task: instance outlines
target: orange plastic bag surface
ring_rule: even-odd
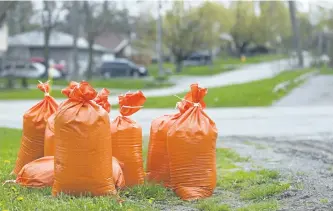
[[[30,187],[37,187],[35,188],[44,187],[51,187],[53,183],[54,179],[54,157],[52,156],[46,156],[33,161],[25,165],[18,174],[16,179],[16,183],[23,186]]]
[[[139,91],[135,93],[128,93],[124,95],[119,96],[120,114],[111,124],[112,142],[112,150],[113,154],[118,160],[124,164],[124,168],[123,170],[127,187],[144,183],[144,174],[142,152],[142,130],[141,126],[134,121],[127,117],[128,116],[133,114],[139,110],[144,103],[146,99],[142,92]]]
[[[48,118],[46,127],[45,131],[44,152],[44,156],[54,156],[55,146],[54,125],[54,120],[56,113],[54,113]],[[108,97],[110,93],[110,91],[106,89],[102,89],[94,100],[97,104],[101,106],[108,112],[110,112],[111,105],[108,101]],[[70,92],[74,87],[78,85],[78,83],[73,81],[72,81],[67,88],[62,91],[62,93],[68,97],[69,97]],[[59,107],[60,108],[62,104],[60,104]]]
[[[54,113],[48,118],[45,130],[44,149],[44,156],[54,156],[55,146],[54,126],[54,119],[56,115],[56,113]],[[68,97],[69,97],[70,91],[79,84],[79,83],[72,81],[67,88],[62,90],[62,94],[63,94]],[[58,109],[60,109],[60,108],[64,102],[63,102],[59,105]]]
[[[206,114],[200,104],[204,104],[203,99],[207,92],[207,89],[198,87],[198,84],[191,84],[191,93],[186,94],[186,98],[194,102],[194,106],[185,111],[168,130],[167,145],[170,168],[170,184],[175,193],[184,200],[190,200],[208,197],[211,196],[216,186],[216,149],[217,129],[214,123]]]
[[[43,100],[31,108],[24,114],[23,119],[23,130],[20,148],[18,153],[18,157],[16,163],[13,173],[16,175],[18,174],[24,165],[28,163],[44,156],[44,144],[45,130],[48,118],[57,110],[58,106],[57,102],[48,94],[49,90],[49,85],[47,82],[38,84],[38,88],[46,94]]]
[[[122,189],[124,188],[126,183],[125,182],[125,178],[122,170],[124,167],[123,163],[121,163],[114,157],[112,157],[113,173],[113,177],[116,189]]]
[[[61,107],[57,112],[55,119],[55,140],[56,138],[54,181],[52,192],[53,196],[57,195],[61,192],[71,195],[91,195],[96,196],[112,194],[116,193],[113,179],[112,160],[112,146],[109,115],[105,109],[95,103],[93,99],[97,96],[97,92],[86,82],[82,82],[70,91],[69,98]]]
[[[169,129],[182,114],[191,107],[194,105],[191,103],[191,99],[188,97],[181,101],[177,103],[177,105],[179,112],[175,114],[164,115],[153,120],[151,125],[150,132],[150,137],[148,150],[147,169],[147,177],[149,181],[161,183],[161,182],[167,187],[169,187],[170,179],[169,161],[168,157],[167,146],[167,134]]]

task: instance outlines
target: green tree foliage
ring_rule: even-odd
[[[202,33],[202,29],[200,23],[200,19],[201,17],[196,14],[198,14],[195,10],[185,8],[185,1],[174,1],[173,4],[172,9],[168,11],[165,16],[163,28],[163,37],[165,44],[170,50],[175,59],[176,67],[176,71],[180,72],[182,68],[182,60],[191,53],[201,48],[204,43],[204,33]]]
[[[282,1],[263,1],[259,2],[259,6],[260,12],[258,15],[256,12],[256,4],[252,1],[236,1],[232,2],[229,10],[231,10],[231,15],[230,19],[233,26],[230,31],[231,36],[233,37],[235,46],[239,54],[245,53],[247,47],[252,43],[259,45],[274,44],[279,36],[281,38],[286,36],[290,36],[291,30],[288,9],[287,5]]]

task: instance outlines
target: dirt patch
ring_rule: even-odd
[[[317,139],[301,138],[291,138],[285,137],[279,138],[269,137],[265,138],[249,137],[224,137],[218,144],[219,147],[228,147],[234,149],[242,156],[249,156],[253,162],[245,164],[244,168],[252,169],[258,167],[277,170],[286,178],[290,179],[291,188],[278,197],[280,204],[280,211],[326,211],[333,210],[333,139],[329,137]]]

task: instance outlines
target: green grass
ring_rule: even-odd
[[[327,75],[332,75],[333,73],[333,68],[325,67],[321,68],[320,69],[320,74]]]
[[[39,99],[43,99],[44,94],[38,89],[20,89],[2,90],[0,88],[0,99],[3,100],[22,100]],[[51,92],[51,96],[55,98],[65,98],[67,97],[63,95],[60,90],[54,90]]]
[[[58,198],[51,197],[51,188],[36,189],[26,188],[13,184],[0,185],[0,210],[71,210],[130,210],[134,211],[139,210],[160,210],[163,208],[171,209],[178,206],[185,207],[191,209],[219,211],[231,211],[239,208],[228,204],[223,196],[229,192],[237,195],[233,200],[239,200],[244,207],[238,210],[258,211],[274,210],[276,209],[268,209],[269,204],[256,201],[259,199],[270,199],[285,189],[283,188],[279,189],[270,185],[266,191],[263,185],[270,183],[283,187],[283,183],[277,182],[280,177],[279,172],[268,170],[248,171],[240,170],[236,170],[241,168],[241,163],[248,162],[249,158],[241,156],[233,150],[225,148],[217,149],[218,188],[216,194],[210,198],[191,202],[186,202],[179,200],[177,196],[170,190],[165,188],[158,184],[154,184],[146,183],[142,185],[128,189],[119,192],[119,196],[125,201],[121,204],[113,197],[73,197],[61,194]],[[9,175],[13,168],[19,147],[20,139],[22,134],[21,130],[13,129],[0,128],[0,183],[10,179],[14,179],[14,177]],[[143,156],[145,161],[147,153],[147,141],[143,143]],[[143,138],[147,140],[147,136]],[[256,192],[257,189],[261,190]]]
[[[121,79],[117,80],[113,79],[111,80],[94,80],[90,82],[93,87],[98,88],[109,88],[112,95],[112,88],[119,89],[134,91],[139,90],[145,89],[162,88],[168,87],[174,85],[169,82],[163,82],[159,83],[156,81],[148,81],[140,79]],[[19,99],[17,100],[32,99],[40,99],[43,97],[43,93],[37,88],[23,89],[0,89],[0,99],[7,100],[12,100]],[[52,85],[60,86],[65,89],[69,82],[65,80],[56,80],[52,82]],[[65,97],[59,89],[51,90],[51,96],[58,98],[65,98]],[[30,85],[37,85],[37,80],[28,80]],[[1,80],[4,81],[4,79]]]
[[[261,80],[251,82],[242,84],[231,85],[220,87],[209,88],[208,93],[205,97],[204,100],[208,108],[209,107],[236,107],[259,106],[270,106],[275,101],[281,98],[291,91],[291,90],[300,84],[293,83],[284,91],[273,93],[273,90],[275,86],[283,82],[294,79],[303,74],[313,71],[313,69],[302,69],[298,70],[287,71],[283,72],[272,78]],[[175,106],[179,99],[172,95],[172,96],[149,97],[143,106],[146,108],[170,108]],[[181,97],[185,95],[187,92],[176,94]]]
[[[288,189],[289,189],[290,185],[291,184],[287,183],[273,182],[273,183],[257,185],[255,185],[251,187],[245,188],[245,189],[241,191],[240,196],[243,199],[251,200],[249,199],[256,200],[264,200],[274,195],[280,194],[281,193]]]
[[[213,198],[209,199],[203,200],[200,202],[195,206],[198,210],[203,211],[231,211],[230,206],[227,204],[221,204],[218,202],[219,200],[215,198]]]
[[[240,170],[226,173],[219,178],[217,184],[219,186],[225,190],[236,190],[243,189],[248,187],[255,186],[263,184],[267,184],[279,178],[279,173],[276,171],[271,170],[267,170],[263,169],[265,170],[256,170],[248,171]]]
[[[237,209],[237,211],[274,211],[278,210],[279,206],[278,207],[278,202],[276,200],[272,200],[270,201],[266,201],[252,204],[242,208]]]
[[[89,81],[88,81],[93,87],[100,88],[124,89],[126,90],[147,89],[153,89],[160,88],[169,87],[173,85],[171,82],[158,82],[154,80],[139,79],[129,78],[119,78],[117,79],[106,79],[104,80],[100,79],[96,79]],[[69,83],[69,81],[62,79],[52,80],[52,85],[61,86],[65,88]],[[38,79],[28,79],[28,84],[34,86],[38,84]],[[4,78],[0,78],[0,83],[6,83],[6,79]],[[20,85],[21,81],[21,80],[16,78],[15,83]],[[40,79],[44,82],[45,80]]]
[[[176,73],[174,64],[170,63],[164,63],[163,65],[164,69],[170,69],[174,74],[181,75],[190,75],[195,76],[212,75],[220,73],[227,71],[229,71],[240,65],[253,64],[262,62],[266,62],[281,59],[286,58],[286,55],[276,54],[271,54],[267,55],[262,55],[250,57],[247,57],[245,62],[242,62],[240,58],[234,57],[220,57],[215,59],[212,66],[185,66],[180,73]],[[150,74],[154,76],[158,76],[158,64],[151,64],[148,68]]]

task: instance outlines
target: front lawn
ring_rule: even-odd
[[[164,63],[163,65],[164,69],[170,69],[174,74],[181,75],[201,76],[202,75],[212,75],[220,73],[231,70],[240,66],[241,65],[252,64],[271,61],[286,58],[286,55],[278,54],[269,54],[267,55],[262,55],[247,57],[245,61],[241,61],[241,59],[236,57],[221,57],[217,58],[213,61],[213,65],[201,66],[189,66],[183,67],[182,72],[178,73],[175,72],[175,68],[174,64],[170,63]],[[148,68],[150,74],[154,76],[158,76],[158,64],[151,64]]]
[[[295,70],[287,71],[283,72],[272,78],[250,82],[248,83],[219,87],[209,88],[208,93],[204,100],[208,108],[209,107],[236,107],[259,106],[270,106],[275,101],[281,98],[290,92],[291,90],[299,85],[299,83],[292,83],[285,91],[273,92],[274,87],[279,84],[286,81],[292,80],[303,74],[313,71],[313,69],[303,69],[299,70]],[[176,103],[180,100],[172,95],[170,96],[152,97],[148,97],[144,105],[145,108],[170,108],[174,107]],[[177,94],[177,96],[183,97],[187,92]]]
[[[149,80],[142,78],[135,79],[131,78],[119,78],[115,79],[95,79],[88,81],[93,87],[100,88],[121,89],[128,90],[149,89],[163,88],[172,86],[173,84],[170,82],[158,82],[153,80]],[[52,85],[58,86],[65,87],[69,84],[69,81],[64,79],[57,79],[52,81]],[[48,79],[28,79],[28,84],[34,86],[38,84],[38,80],[45,81]],[[0,78],[0,84],[6,84],[7,82],[5,78]],[[21,79],[16,79],[15,82],[18,85],[22,84],[21,83]]]

